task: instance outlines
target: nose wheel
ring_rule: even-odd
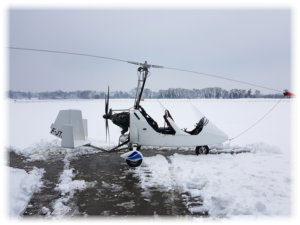
[[[139,167],[141,164],[143,160],[144,159],[141,159],[136,161],[128,160],[127,158],[126,162],[128,166],[133,167]]]
[[[129,144],[129,149],[130,151],[121,155],[122,158],[126,159],[126,162],[128,166],[133,167],[137,167],[141,165],[143,160],[143,156],[141,152],[137,151],[140,150],[141,146],[133,145]]]
[[[205,146],[197,146],[195,150],[196,155],[201,155],[210,153],[209,152],[209,148],[206,144]]]

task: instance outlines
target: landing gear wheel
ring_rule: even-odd
[[[143,160],[144,159],[140,159],[136,161],[132,161],[127,159],[126,162],[130,167],[136,167],[140,166]]]
[[[206,144],[205,146],[197,146],[195,150],[196,155],[200,155],[199,154],[201,155],[210,153],[209,152],[209,148]]]

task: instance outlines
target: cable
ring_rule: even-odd
[[[231,138],[227,140],[231,141],[239,137],[245,133],[247,132],[254,127],[270,114],[279,104],[283,99],[279,99],[279,101],[278,101],[272,106],[270,110],[269,110],[259,119],[253,124],[249,127],[232,138]]]

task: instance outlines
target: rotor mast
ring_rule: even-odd
[[[134,107],[136,109],[138,108],[141,100],[144,88],[147,78],[149,74],[149,68],[164,68],[163,66],[148,64],[146,60],[144,63],[135,62],[131,61],[127,61],[126,62],[131,64],[138,65],[139,66],[138,70],[137,70],[139,74],[138,77],[138,82],[136,95]]]
[[[143,92],[147,78],[149,73],[148,68],[150,67],[147,63],[147,61],[145,61],[145,63],[138,68],[138,74],[139,72],[138,78],[138,82],[136,96],[134,107],[136,110],[139,107]]]

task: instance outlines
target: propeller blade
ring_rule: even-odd
[[[109,85],[108,87],[108,92],[105,99],[105,115],[109,114],[108,113],[109,103]]]
[[[107,113],[108,108],[107,103],[107,98],[105,98],[105,116]]]
[[[107,142],[108,130],[108,119],[106,119],[105,126],[106,136],[106,140]]]
[[[110,142],[109,129],[109,125],[108,120],[112,114],[112,109],[109,110],[109,87],[108,85],[108,90],[105,100],[105,115],[103,117],[105,120],[105,126],[106,140],[107,142],[107,137],[109,138],[109,142]]]
[[[107,100],[107,111],[108,113],[109,100],[109,85],[108,87]]]
[[[107,131],[109,143],[110,146],[110,137],[109,126],[108,119],[107,121]]]

